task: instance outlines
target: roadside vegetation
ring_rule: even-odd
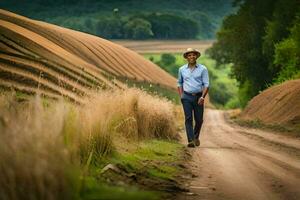
[[[62,99],[55,101],[37,96],[29,96],[18,93],[12,93],[2,92],[0,99],[0,167],[1,171],[0,188],[0,199],[136,199],[157,199],[167,195],[164,191],[178,190],[179,186],[174,178],[181,170],[179,162],[183,157],[183,146],[178,143],[177,127],[174,123],[176,117],[172,104],[165,99],[152,96],[138,89],[130,89],[126,90],[101,91],[83,105],[75,105],[67,102]]]
[[[204,65],[208,68],[210,77],[210,81],[211,85],[209,94],[211,103],[212,103],[218,108],[228,109],[239,108],[240,104],[238,97],[238,90],[237,83],[235,79],[231,77],[231,65],[227,64],[228,65],[216,65],[215,61],[205,54],[203,54],[198,60],[197,62]],[[178,70],[182,65],[186,64],[186,60],[183,58],[181,53],[168,54],[164,53],[164,54],[157,53],[155,54],[144,54],[144,57],[148,59],[158,65],[177,79],[178,74]],[[179,100],[176,101],[179,102]]]
[[[288,1],[282,0],[274,0],[257,1],[247,0],[235,2],[239,8],[237,12],[226,17],[221,28],[217,34],[217,41],[208,52],[211,57],[216,60],[218,64],[232,64],[232,75],[237,79],[239,87],[238,95],[241,102],[242,107],[245,107],[250,99],[258,94],[263,90],[273,85],[281,83],[287,80],[300,79],[300,60],[299,56],[300,50],[300,5],[298,0],[292,0]]]
[[[176,90],[173,88],[169,88],[165,86],[158,84],[146,82],[137,81],[130,79],[126,79],[128,80],[125,80],[128,87],[133,88],[137,88],[146,92],[151,95],[167,99],[173,103],[178,104],[180,103],[180,98],[179,98],[177,90]]]

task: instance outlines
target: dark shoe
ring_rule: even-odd
[[[188,147],[192,147],[190,148],[195,147],[195,143],[193,142],[189,142],[187,146]]]
[[[195,139],[195,141],[194,142],[196,146],[200,146],[200,140],[199,139]]]

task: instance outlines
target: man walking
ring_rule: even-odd
[[[209,87],[209,77],[207,68],[203,65],[197,64],[197,60],[202,54],[196,49],[188,48],[183,56],[187,61],[188,63],[179,68],[178,75],[178,92],[180,96],[183,107],[185,118],[185,125],[188,142],[188,147],[194,147],[200,145],[200,141],[199,137],[202,124],[203,120],[204,104],[205,96],[207,95]],[[193,117],[195,121],[195,125],[193,128]]]

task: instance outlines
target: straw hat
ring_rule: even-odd
[[[197,57],[198,59],[201,55],[200,51],[196,49],[190,48],[189,48],[184,52],[183,57],[186,58],[187,56],[187,54],[192,52],[197,54]]]

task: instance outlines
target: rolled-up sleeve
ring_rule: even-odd
[[[178,72],[178,76],[177,85],[178,87],[182,87],[183,85],[183,78],[181,73],[181,69],[179,69]]]
[[[203,86],[205,87],[209,87],[209,76],[207,68],[204,68],[203,72],[202,73],[202,78]]]

